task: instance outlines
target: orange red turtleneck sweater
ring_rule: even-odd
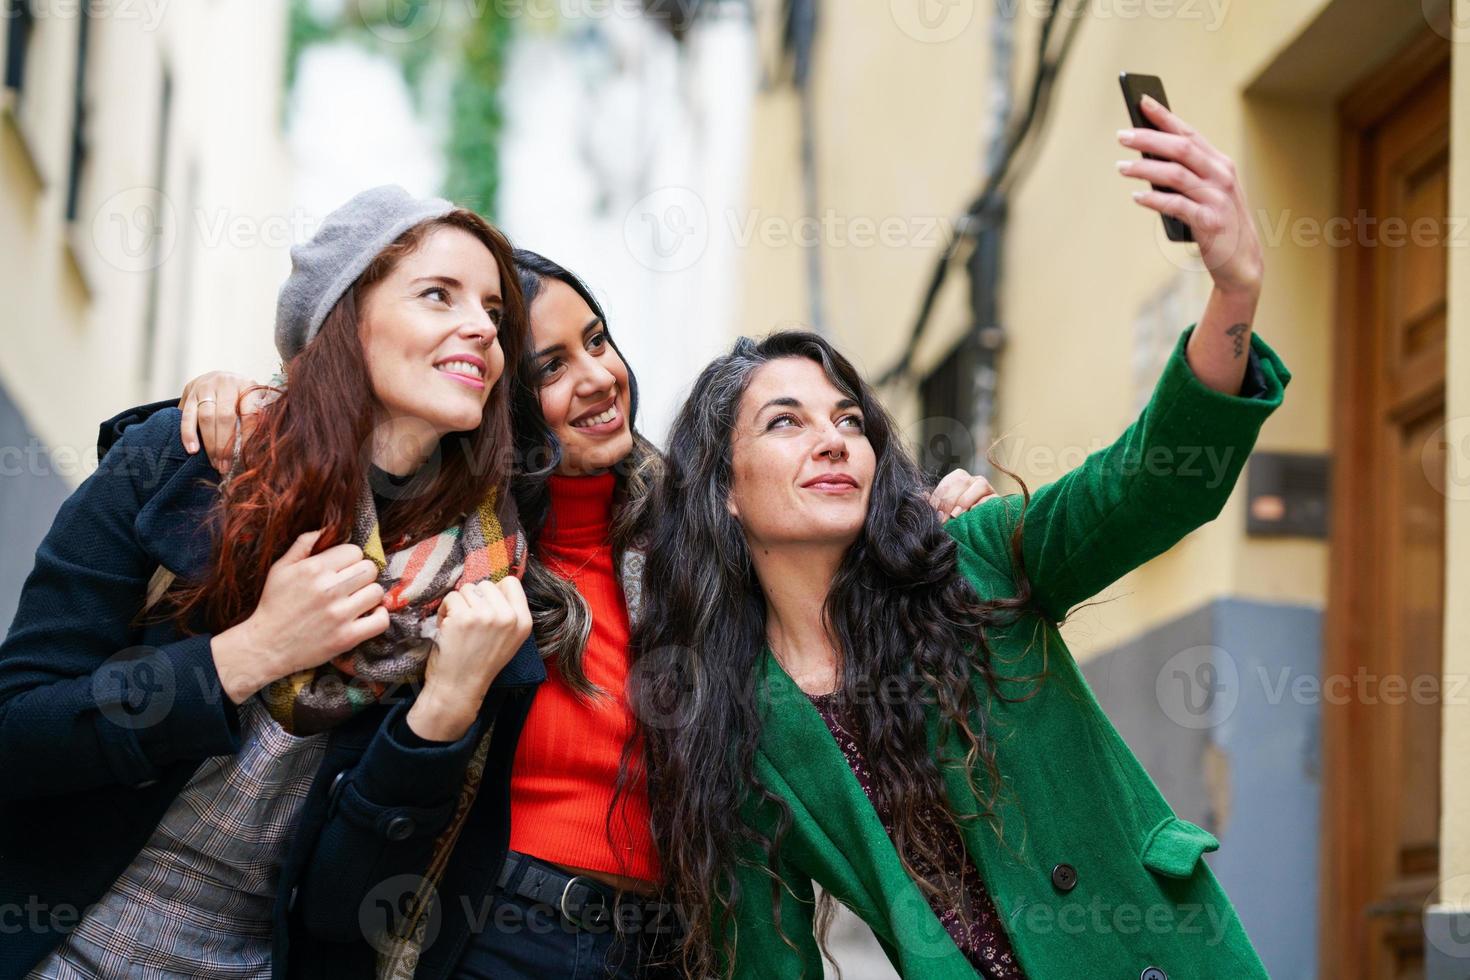
[[[616,476],[610,474],[550,477],[550,512],[538,544],[538,555],[550,571],[570,580],[591,608],[592,626],[583,660],[586,677],[607,694],[593,704],[570,689],[553,663],[548,663],[548,677],[538,690],[520,736],[511,777],[511,848],[553,863],[655,881],[661,876],[651,832],[646,783],[641,777],[631,780],[612,815],[610,842],[608,819],[623,748],[634,727],[625,692],[630,663],[628,610],[616,573],[609,537]],[[632,759],[630,772],[641,772],[641,759]]]

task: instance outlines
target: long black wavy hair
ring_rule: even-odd
[[[732,914],[741,896],[735,869],[744,862],[767,870],[779,914],[782,886],[774,860],[792,820],[789,806],[756,775],[755,758],[763,730],[758,686],[766,651],[766,610],[743,530],[726,506],[732,479],[732,437],[742,396],[759,367],[777,358],[807,358],[819,364],[835,387],[858,403],[877,462],[865,525],[839,565],[823,612],[840,650],[839,703],[851,708],[852,733],[871,769],[875,803],[893,813],[893,841],[905,867],[927,894],[960,900],[953,875],[927,879],[915,867],[947,868],[923,816],[937,811],[954,824],[981,816],[996,825],[994,802],[1000,786],[976,680],[1002,697],[985,629],[1015,622],[1031,600],[1021,558],[1019,524],[1010,541],[1018,589],[1013,596],[982,601],[957,569],[957,548],[926,499],[929,486],[878,400],[847,359],[815,333],[787,331],[756,341],[742,339],[701,373],[672,427],[663,473],[656,483],[629,693],[645,751],[655,832],[670,893],[687,922],[678,962],[687,976],[708,977],[733,960]],[[981,809],[977,817],[957,816],[946,803],[940,765],[960,762]],[[752,806],[776,813],[775,833],[769,837],[743,820]],[[940,758],[928,748],[925,720],[928,705],[936,706],[940,723]],[[818,938],[825,953],[833,900],[825,896],[817,911]]]
[[[542,413],[534,354],[535,342],[527,341],[517,367],[517,383],[511,387],[511,420],[517,464],[512,491],[532,556],[523,579],[533,619],[533,634],[542,656],[551,663],[573,690],[590,699],[604,694],[587,677],[582,663],[593,620],[587,603],[571,582],[550,571],[535,557],[538,542],[550,512],[549,479],[563,460],[563,447]],[[531,250],[515,249],[513,257],[527,314],[549,281],[560,281],[575,291],[603,323],[608,342],[627,367],[629,395],[628,425],[634,436],[632,453],[611,467],[617,476],[611,535],[615,566],[621,580],[624,557],[641,539],[651,481],[659,466],[659,453],[637,430],[638,386],[631,366],[616,345],[601,304],[581,279],[555,261]],[[636,583],[623,583],[625,591],[636,588]]]

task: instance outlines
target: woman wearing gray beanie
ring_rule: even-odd
[[[520,582],[527,550],[508,491],[511,448],[505,365],[518,363],[525,338],[525,311],[507,240],[474,213],[387,186],[353,197],[292,253],[293,269],[280,294],[276,332],[287,384],[272,390],[223,478],[180,440],[180,412],[163,410],[127,430],[63,507],[40,547],[0,656],[0,907],[32,911],[0,944],[0,978],[149,975],[265,978],[304,974],[367,976],[378,955],[366,917],[345,941],[333,932],[340,892],[429,866],[464,793],[497,814],[506,806],[508,775],[482,760],[508,754],[544,670],[529,637],[531,618]]]
[[[464,980],[624,980],[653,976],[682,933],[674,905],[654,898],[662,885],[638,748],[630,747],[626,774],[620,763],[634,721],[627,701],[630,620],[638,608],[639,563],[650,477],[660,464],[657,450],[637,433],[638,385],[591,290],[575,274],[541,255],[519,249],[514,256],[528,310],[531,341],[510,390],[519,469],[512,484],[532,551],[525,582],[535,618],[535,641],[549,668],[513,752],[510,835],[500,837],[477,806],[464,822],[455,847],[434,889],[437,904],[418,902],[423,879],[406,876],[409,894],[394,880],[369,887],[356,875],[337,890],[337,932],[344,940],[370,926],[358,908],[377,901],[392,909],[398,938],[386,947],[379,974],[384,980],[460,978]],[[236,429],[235,413],[197,404],[208,397],[233,407],[250,382],[236,375],[210,374],[190,382],[185,395],[184,437],[202,443],[212,459],[225,463]],[[930,502],[945,515],[972,507],[990,488],[958,470],[938,487]],[[353,869],[350,848],[333,844],[319,848],[318,866]],[[324,842],[338,838],[329,823]]]

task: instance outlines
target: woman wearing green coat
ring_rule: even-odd
[[[1251,328],[1261,279],[1261,254],[1231,162],[1165,109],[1150,108],[1162,131],[1119,134],[1125,144],[1161,157],[1123,170],[1181,193],[1144,192],[1139,203],[1190,222],[1215,282],[1204,316],[1182,334],[1147,407],[1116,442],[1036,493],[995,498],[942,525],[924,505],[921,477],[875,397],[851,365],[821,337],[797,332],[742,342],[703,371],[674,425],[647,555],[633,694],[647,748],[654,818],[670,889],[690,921],[681,964],[691,976],[821,978],[821,950],[834,899],[862,918],[903,978],[1121,978],[1193,980],[1263,978],[1267,974],[1203,856],[1220,845],[1210,833],[1176,816],[1097,704],[1056,628],[1071,609],[1218,515],[1291,374]]]

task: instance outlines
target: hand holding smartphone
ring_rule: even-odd
[[[1169,105],[1161,79],[1156,76],[1122,72],[1120,76],[1120,82],[1132,125],[1137,129],[1159,129],[1143,112],[1141,102],[1143,95],[1149,95],[1168,109]],[[1167,215],[1161,215],[1167,235],[1171,241],[1186,242],[1194,241],[1191,229],[1183,220]],[[1154,190],[1169,193],[1178,193],[1174,189],[1151,183]],[[1157,160],[1162,158],[1145,152],[1144,158]]]

